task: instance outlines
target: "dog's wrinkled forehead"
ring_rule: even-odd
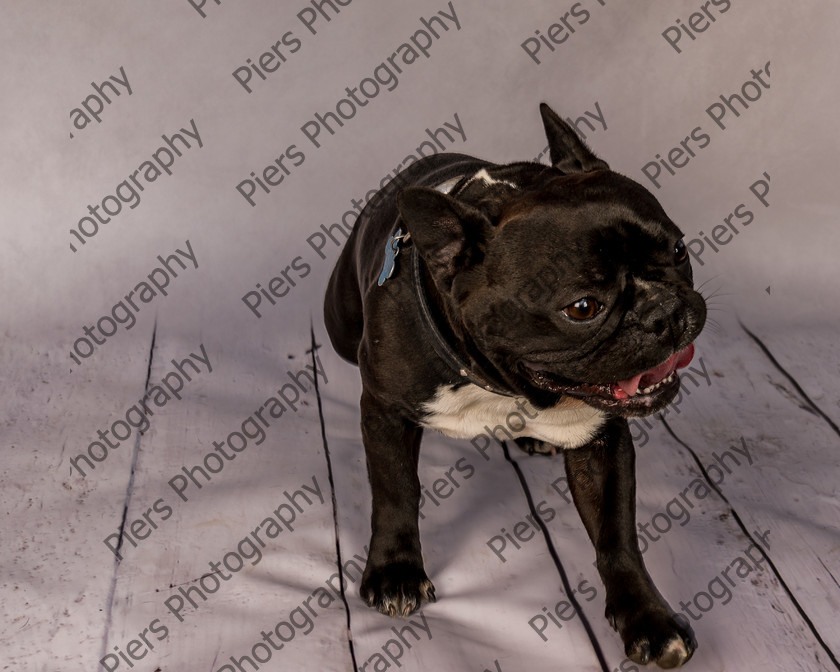
[[[683,235],[678,227],[670,220],[657,200],[647,189],[632,180],[611,171],[597,171],[583,174],[563,175],[553,169],[531,185],[509,192],[497,218],[495,242],[510,258],[531,255],[535,258],[549,258],[563,261],[566,268],[572,270],[576,259],[586,266],[593,257],[627,267],[656,263],[660,256],[662,264],[671,264],[674,243]]]
[[[670,223],[669,219],[655,197],[644,187],[631,179],[612,171],[604,170],[572,175],[564,175],[555,170],[549,169],[541,175],[541,179],[521,190],[516,198],[510,201],[510,210],[505,214],[510,218],[537,206],[570,210],[594,206],[602,209],[604,216],[609,216],[614,220],[620,216],[641,222]]]
[[[662,242],[683,236],[681,231],[669,218],[658,201],[646,188],[632,180],[611,171],[599,171],[583,174],[563,175],[553,171],[539,183],[511,194],[501,211],[498,224],[504,228],[512,224],[529,225],[540,228],[543,234],[553,233],[552,238],[573,236],[578,233],[599,233],[608,239],[619,237],[648,238],[651,243]]]

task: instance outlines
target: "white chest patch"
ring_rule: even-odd
[[[530,437],[567,449],[579,448],[589,442],[603,425],[606,418],[602,412],[575,399],[567,398],[556,406],[539,410],[523,397],[512,398],[489,392],[476,385],[471,384],[456,389],[452,386],[441,386],[432,399],[424,404],[423,410],[428,414],[422,422],[423,426],[439,431],[447,436],[470,439],[481,434],[494,435],[501,440],[508,438]]]

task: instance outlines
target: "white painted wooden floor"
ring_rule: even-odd
[[[144,356],[113,358],[109,376],[84,391],[50,380],[53,353],[5,350],[7,423],[3,497],[4,510],[3,643],[8,669],[49,670],[105,669],[195,670],[249,669],[356,670],[501,669],[601,670],[597,650],[611,669],[630,670],[617,638],[603,618],[603,596],[590,545],[566,491],[561,460],[511,454],[525,477],[527,496],[500,444],[479,437],[474,443],[427,435],[420,463],[425,495],[422,529],[427,568],[437,586],[439,601],[406,620],[391,620],[362,606],[357,589],[368,537],[369,496],[358,429],[357,372],[322,345],[313,363],[310,326],[301,322],[281,350],[202,339],[214,371],[194,375],[187,394],[156,413],[144,435],[117,448],[84,479],[72,468],[73,448],[117,414],[102,413],[118,399],[139,399],[183,357],[201,350],[159,325]],[[667,414],[633,426],[638,448],[639,520],[648,569],[675,610],[686,615],[701,645],[690,668],[704,670],[837,670],[840,531],[836,481],[838,454],[837,403],[827,393],[833,371],[813,369],[802,379],[796,349],[830,346],[831,334],[782,333],[766,338],[739,328],[702,338],[694,364],[683,377],[683,398]],[[266,411],[263,443],[252,414],[308,364],[322,370],[316,390],[306,377],[297,407],[275,419]],[[231,432],[253,435],[233,460],[204,460],[216,445],[243,445]],[[197,485],[181,474],[201,463],[219,471]],[[124,526],[119,563],[102,541]],[[573,587],[583,615],[562,604]],[[337,575],[339,551],[346,585],[342,596]],[[546,526],[535,530],[532,504]]]

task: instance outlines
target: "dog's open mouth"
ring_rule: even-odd
[[[675,395],[679,385],[678,370],[689,365],[694,355],[694,344],[689,344],[686,348],[674,353],[666,360],[654,367],[623,380],[606,383],[576,383],[562,378],[527,362],[522,365],[523,370],[536,387],[554,393],[576,397],[597,408],[632,415],[652,413],[662,409]]]

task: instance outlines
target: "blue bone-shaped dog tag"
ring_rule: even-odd
[[[390,278],[393,273],[395,266],[395,261],[400,251],[400,242],[408,238],[408,234],[402,235],[401,229],[398,229],[394,235],[389,238],[386,244],[385,256],[383,268],[379,276],[378,281],[379,286],[383,285],[386,280]]]

